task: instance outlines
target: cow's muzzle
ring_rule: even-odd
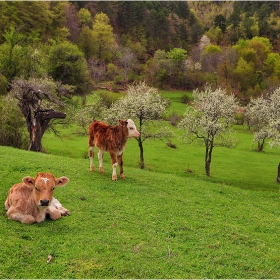
[[[45,199],[41,200],[40,201],[40,205],[43,206],[49,206],[49,200]]]

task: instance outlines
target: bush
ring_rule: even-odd
[[[27,132],[25,120],[20,110],[16,105],[16,100],[9,95],[4,97],[0,97],[0,145],[5,146],[11,146],[16,148],[27,149],[29,145],[29,137]]]
[[[181,97],[181,102],[185,104],[187,104],[191,101],[190,97],[186,94],[183,94]]]
[[[7,94],[7,90],[8,82],[5,76],[1,74],[0,75],[0,95],[5,95]]]
[[[101,94],[100,95],[101,102],[100,103],[104,106],[108,108],[116,101],[120,98],[120,95],[118,94],[110,93],[106,92]]]
[[[93,86],[87,66],[87,62],[84,58],[83,53],[79,50],[77,46],[68,42],[64,41],[59,43],[53,44],[49,49],[49,73],[54,80],[60,81],[64,84],[75,86],[75,94],[82,95],[87,94],[91,90]]]
[[[175,112],[173,112],[172,115],[169,116],[169,121],[171,125],[176,127],[179,122],[181,121],[182,117],[180,116]]]

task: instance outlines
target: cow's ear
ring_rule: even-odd
[[[119,120],[119,123],[124,126],[125,125],[127,125],[127,121],[125,120]]]
[[[29,176],[25,177],[22,179],[22,180],[25,185],[32,187],[35,185],[35,179],[34,179]]]
[[[65,185],[69,182],[69,178],[62,176],[64,177],[57,178],[56,181],[56,186],[61,187]]]

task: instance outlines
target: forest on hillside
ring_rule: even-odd
[[[29,1],[0,1],[0,94],[4,95],[9,91],[14,80],[18,78],[24,79],[49,77],[58,82],[73,87],[74,94],[85,95],[95,88],[104,86],[114,91],[124,88],[128,83],[144,80],[150,85],[160,88],[175,88],[189,90],[202,86],[206,83],[222,87],[233,93],[245,104],[254,96],[259,96],[277,87],[280,79],[280,42],[279,38],[280,24],[280,8],[279,1],[74,1]]]

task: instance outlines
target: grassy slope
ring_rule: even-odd
[[[251,144],[252,136],[239,126],[239,143],[235,149],[214,148],[211,178],[205,178],[203,162],[204,147],[188,146],[176,138],[172,140],[179,148],[175,150],[168,148],[163,141],[152,141],[144,142],[146,170],[136,169],[139,151],[135,140],[129,140],[124,156],[126,179],[115,182],[111,182],[111,168],[108,154],[105,158],[106,174],[93,173],[89,172],[89,162],[86,157],[87,149],[87,138],[75,135],[73,129],[63,130],[61,140],[50,134],[45,135],[43,145],[53,155],[28,152],[0,146],[1,177],[0,190],[1,200],[3,205],[9,188],[13,184],[20,181],[26,175],[34,176],[39,171],[51,171],[57,176],[67,175],[71,180],[65,187],[56,189],[56,196],[72,214],[57,221],[49,221],[29,226],[8,220],[3,206],[0,216],[0,240],[5,245],[0,247],[0,278],[7,278],[258,278],[279,278],[280,265],[278,254],[280,245],[277,241],[280,222],[278,185],[275,180],[279,158],[279,151],[266,149],[264,153],[253,152]],[[46,260],[51,252],[55,256],[52,262],[47,265]],[[184,173],[187,168],[193,169],[194,173]]]
[[[3,207],[0,218],[1,222],[0,239],[2,243],[0,258],[1,263],[0,278],[204,278],[278,278],[280,266],[278,257],[279,245],[277,241],[280,223],[279,197],[277,191],[250,190],[242,189],[220,183],[214,183],[176,175],[145,171],[136,168],[126,167],[127,179],[111,182],[110,165],[104,165],[108,171],[104,175],[88,172],[88,161],[84,159],[67,158],[23,151],[0,146],[1,156],[1,198],[3,204],[9,187],[26,175],[34,176],[37,171],[51,171],[57,176],[65,175],[70,177],[69,185],[56,190],[56,196],[73,214],[56,222],[48,221],[30,226],[24,225],[7,219]],[[46,260],[50,252],[55,255],[51,264],[47,265]]]

